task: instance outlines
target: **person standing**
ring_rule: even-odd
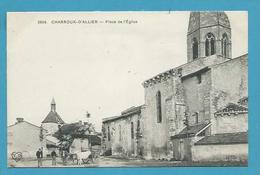
[[[62,155],[63,165],[65,166],[67,163],[67,154],[66,150],[62,150]]]
[[[52,165],[56,165],[56,159],[57,155],[54,149],[51,153],[52,161]]]
[[[42,165],[42,163],[43,153],[41,148],[39,148],[39,149],[36,153],[36,155],[38,163],[38,167],[41,167]]]

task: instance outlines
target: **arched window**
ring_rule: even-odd
[[[207,56],[214,55],[215,53],[215,38],[213,34],[212,33],[208,33],[206,37],[205,46],[205,55]]]
[[[196,38],[193,38],[192,43],[193,59],[194,59],[198,58],[198,42]]]
[[[159,90],[156,95],[156,101],[157,115],[157,123],[161,123],[162,121],[162,116],[161,101],[161,94]]]
[[[227,46],[228,40],[227,35],[225,32],[222,36],[221,44],[222,46],[222,53],[223,57],[225,57],[226,59],[227,55],[227,50],[228,44]]]

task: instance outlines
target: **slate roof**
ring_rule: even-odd
[[[103,123],[116,120],[119,119],[127,117],[131,115],[137,114],[141,113],[141,109],[143,105],[139,106],[136,107],[134,106],[127,109],[121,112],[121,115],[117,116],[116,116],[105,118],[101,121],[103,121]]]
[[[239,105],[234,103],[228,103],[225,107],[219,110],[214,113],[216,115],[214,116],[222,115],[220,116],[224,115],[237,114],[243,113],[247,113],[248,112],[248,108],[244,106]]]
[[[170,139],[177,139],[191,137],[195,136],[195,135],[203,129],[209,126],[211,124],[209,123],[204,123],[200,124],[191,126],[190,125],[188,130],[186,126],[180,133],[170,137],[172,138]]]
[[[206,136],[194,144],[197,145],[209,145],[226,144],[233,144],[248,143],[248,133],[246,132],[240,132],[236,133],[229,133],[217,134],[209,136]]]
[[[66,123],[64,122],[56,111],[50,111],[46,117],[42,122],[43,123],[54,123],[62,124]]]

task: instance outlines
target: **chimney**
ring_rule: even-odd
[[[24,118],[16,118],[18,124],[19,123],[20,123],[24,121]]]

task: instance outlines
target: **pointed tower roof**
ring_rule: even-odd
[[[223,27],[230,28],[230,23],[228,17],[225,12],[191,12],[190,15],[188,31],[188,34],[193,32],[201,28],[203,28],[215,26],[219,25]]]
[[[51,102],[51,110],[42,122],[43,123],[52,123],[63,124],[65,123],[56,111],[56,107],[52,107],[55,106],[56,106],[56,104],[54,98],[53,98]]]

